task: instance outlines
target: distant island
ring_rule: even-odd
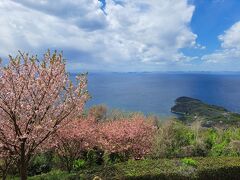
[[[233,125],[240,126],[240,114],[232,112],[220,106],[212,105],[205,103],[198,99],[196,99],[189,97],[180,97],[175,100],[175,105],[171,108],[171,112],[178,115],[178,118],[183,121],[187,123],[191,123],[195,121],[196,120],[200,120],[202,121],[202,125],[208,127],[216,126],[220,126]]]

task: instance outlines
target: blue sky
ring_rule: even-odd
[[[8,54],[16,54],[17,50],[22,50],[34,54],[42,55],[47,49],[63,51],[64,55],[67,60],[67,67],[70,72],[89,71],[117,71],[121,72],[136,71],[240,71],[240,0],[100,0],[41,0],[37,1],[33,0],[0,0],[0,55],[6,62]]]
[[[240,21],[240,14],[239,10],[240,6],[240,1],[236,0],[196,0],[192,2],[195,6],[195,10],[190,24],[192,31],[198,35],[198,42],[207,46],[206,51],[202,53],[210,53],[219,48],[220,44],[218,38],[219,35],[223,34],[225,30],[229,29],[232,25],[239,21]]]

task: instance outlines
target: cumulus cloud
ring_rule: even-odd
[[[236,23],[231,27],[231,28],[226,31],[225,32],[224,34],[219,36],[219,38],[222,42],[221,46],[224,48],[236,48],[240,49],[240,21]]]
[[[78,70],[78,65],[82,65],[87,69],[93,69],[116,70],[123,68],[129,69],[146,65],[150,67],[163,64],[170,62],[175,63],[187,61],[191,61],[195,57],[188,57],[180,51],[184,48],[203,48],[196,43],[197,35],[192,32],[189,26],[194,10],[194,6],[189,4],[187,0],[138,0],[134,1],[124,0],[106,0],[106,4],[103,10],[101,1],[94,0],[41,0],[37,1],[31,0],[2,0],[0,3],[0,21],[1,25],[0,32],[0,53],[2,57],[19,49],[36,53],[42,52],[48,48],[63,50],[68,56],[70,69]]]
[[[219,63],[223,62],[224,63],[232,61],[239,61],[240,59],[240,21],[234,24],[221,35],[219,36],[218,37],[221,42],[221,49],[215,51],[214,53],[203,56],[202,59],[207,62]]]

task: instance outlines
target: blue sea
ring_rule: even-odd
[[[207,74],[195,73],[88,73],[88,89],[92,97],[87,104],[87,108],[93,105],[102,104],[107,105],[110,109],[115,108],[125,111],[140,111],[146,114],[156,114],[160,116],[172,116],[170,109],[174,104],[175,99],[181,96],[187,96],[199,99],[210,104],[220,105],[234,112],[240,112],[240,74],[229,74],[223,73],[215,74],[211,73]]]

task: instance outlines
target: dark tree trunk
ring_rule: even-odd
[[[23,141],[21,145],[21,156],[19,165],[20,167],[20,176],[21,180],[27,180],[27,165],[28,163],[25,152],[25,141]]]
[[[20,174],[21,180],[27,180],[27,168],[26,163],[22,162],[21,163],[20,167],[21,165],[20,170]]]
[[[2,176],[2,180],[6,180],[7,176],[7,173],[3,172]]]

